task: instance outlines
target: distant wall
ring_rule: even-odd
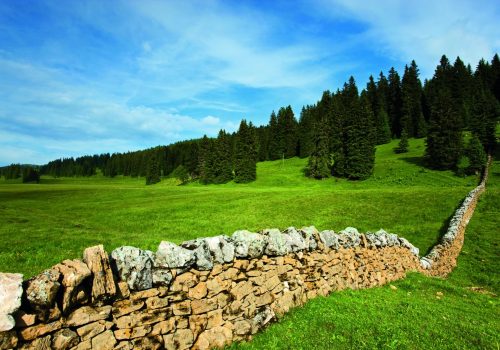
[[[155,253],[132,247],[121,247],[108,254],[102,246],[86,248],[82,260],[66,260],[28,281],[23,281],[20,274],[0,274],[0,349],[162,349],[208,349],[251,337],[260,329],[291,308],[319,295],[327,295],[335,290],[368,288],[404,278],[408,271],[417,271],[434,276],[445,276],[454,267],[463,242],[463,235],[479,196],[484,190],[487,172],[482,183],[469,194],[456,212],[442,241],[425,257],[419,258],[419,251],[404,238],[383,231],[361,234],[355,228],[348,228],[338,233],[327,231],[318,232],[314,227],[281,231],[272,229],[256,233],[237,231],[231,237],[219,236],[188,241],[179,246],[163,241]]]

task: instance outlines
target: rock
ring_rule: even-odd
[[[188,296],[192,299],[201,299],[205,297],[207,295],[208,291],[206,282],[201,282],[196,285],[196,286],[189,289]]]
[[[16,322],[13,316],[12,315],[4,314],[0,314],[0,332],[2,332],[10,330],[14,328],[16,324]]]
[[[173,314],[177,316],[186,315],[190,315],[191,313],[191,303],[189,300],[185,300],[187,301],[184,301],[172,304],[172,306]]]
[[[169,268],[188,269],[196,262],[196,258],[194,252],[166,241],[162,241],[159,246],[156,254],[155,259],[154,266],[161,268]]]
[[[127,339],[140,338],[145,337],[151,330],[151,326],[149,325],[145,325],[147,326],[141,326],[129,329],[119,329],[114,331],[114,335],[116,339],[121,340]]]
[[[170,350],[179,350],[190,349],[193,344],[194,340],[193,334],[191,330],[186,329],[177,330],[174,334],[163,335],[165,349]]]
[[[81,342],[76,346],[71,349],[72,350],[91,350],[92,348],[91,338],[87,340]]]
[[[192,314],[195,315],[205,313],[214,310],[218,307],[217,298],[214,298],[210,299],[192,300],[191,305]]]
[[[153,253],[150,251],[128,246],[122,246],[112,251],[111,255],[113,267],[115,268],[119,277],[122,281],[126,281],[130,290],[143,290],[152,288],[152,281]]]
[[[110,315],[112,307],[110,306],[106,306],[95,308],[88,306],[83,306],[72,313],[67,317],[65,321],[65,325],[71,327],[76,327],[87,324],[93,322],[107,319]]]
[[[251,281],[242,281],[230,290],[230,292],[234,297],[236,300],[240,300],[253,291],[253,286]]]
[[[47,324],[40,324],[27,328],[21,330],[20,329],[18,333],[21,339],[25,341],[29,341],[34,339],[39,338],[47,334],[58,330],[62,328],[62,323],[59,321],[55,321]]]
[[[361,240],[361,236],[356,228],[351,227],[347,227],[347,228],[339,232],[339,243],[345,248],[350,248],[355,247],[360,245]]]
[[[268,306],[266,306],[263,310],[257,313],[254,317],[252,321],[253,323],[252,334],[256,333],[257,330],[262,328],[263,327],[272,320],[275,316],[275,315],[272,309]]]
[[[207,322],[206,329],[211,329],[220,326],[224,323],[222,312],[222,309],[217,309],[215,310],[207,313]]]
[[[246,320],[242,320],[234,323],[234,333],[241,336],[250,334],[252,329],[252,326],[250,322]]]
[[[321,241],[325,246],[325,247],[334,249],[338,250],[340,246],[339,242],[339,238],[337,234],[333,231],[329,230],[327,230],[320,232],[319,235]]]
[[[244,230],[240,230],[233,233],[232,237],[233,243],[235,247],[235,256],[241,258],[259,258],[263,255],[265,247],[265,241],[264,237],[260,234]]]
[[[0,317],[4,322],[0,322],[0,332],[7,331],[13,328],[12,322],[13,318],[5,316],[10,315],[17,311],[21,305],[21,300],[23,292],[22,284],[23,280],[23,274],[4,273],[0,273]],[[7,318],[9,322],[5,322]],[[3,318],[1,315],[5,315]]]
[[[90,339],[103,332],[106,330],[106,321],[102,320],[101,321],[97,321],[83,326],[78,328],[77,331],[78,335],[80,336],[82,341],[84,341]]]
[[[211,254],[214,263],[220,264],[232,262],[234,258],[234,253],[235,247],[230,237],[223,235],[218,236],[210,237],[204,239]]]
[[[310,251],[316,249],[317,247],[317,242],[316,238],[318,235],[318,231],[314,226],[310,226],[308,227],[303,227],[300,231],[305,243],[306,249]]]
[[[267,229],[262,232],[267,242],[265,250],[265,254],[272,256],[281,256],[285,255],[290,252],[284,235],[277,229]]]
[[[0,332],[0,349],[4,350],[5,349],[12,349],[16,348],[18,343],[18,339],[17,334],[15,330],[10,330],[12,331]]]
[[[93,338],[91,342],[92,346],[92,349],[107,350],[112,350],[116,344],[116,340],[112,331],[108,330],[98,335],[94,338]]]
[[[226,345],[230,344],[232,340],[232,331],[226,327],[220,326],[222,327],[217,327],[207,330],[203,332],[199,335],[194,347],[198,349],[203,349],[222,348]]]
[[[161,309],[157,309],[146,311],[139,313],[135,313],[123,316],[115,320],[115,324],[118,329],[133,328],[140,326],[152,324],[160,322],[167,319],[173,315],[171,308],[165,308]]]
[[[196,239],[194,240],[186,241],[181,244],[182,247],[192,251],[195,255],[195,260],[196,258],[195,264],[198,270],[206,271],[213,269],[213,259],[207,243],[204,239]]]
[[[22,350],[50,350],[51,348],[51,335],[47,335],[47,336],[35,339],[35,340],[30,343],[24,344],[19,348]]]
[[[172,274],[169,270],[161,269],[156,269],[156,267],[153,271],[152,276],[152,282],[154,286],[162,286],[166,287],[170,286],[171,283],[173,279],[173,275]]]
[[[116,288],[111,267],[110,269],[109,258],[102,245],[91,247],[84,250],[83,257],[84,262],[87,264],[93,275],[92,294],[92,303],[98,303],[108,300],[116,295]]]
[[[49,269],[34,277],[26,282],[26,297],[29,305],[32,309],[42,321],[46,321],[50,313],[50,309],[54,307],[56,296],[60,287],[59,279],[60,275],[59,271],[53,269]]]
[[[66,328],[59,331],[54,334],[52,338],[52,349],[63,350],[69,349],[75,346],[79,343],[79,339],[77,334],[71,330]]]
[[[288,252],[298,252],[303,250],[306,249],[306,243],[304,239],[300,233],[293,227],[289,227],[284,231],[284,235],[287,247]]]
[[[420,263],[423,269],[430,269],[432,266],[432,260],[429,259],[425,257],[423,257],[420,259]]]
[[[80,260],[65,260],[61,263],[54,266],[53,269],[57,270],[62,276],[62,284],[64,288],[62,307],[62,312],[65,313],[76,304],[88,301],[89,290],[81,286],[84,280],[85,280],[91,276],[91,272],[86,264]]]
[[[23,311],[19,310],[21,311],[16,312],[15,317],[16,322],[16,326],[22,328],[30,326],[36,323],[36,315],[32,314],[28,314]]]

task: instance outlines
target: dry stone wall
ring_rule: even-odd
[[[426,257],[420,258],[418,249],[402,237],[383,231],[361,234],[355,228],[348,228],[338,233],[331,231],[320,232],[313,227],[263,230],[259,233],[238,230],[231,236],[220,236],[191,240],[178,245],[162,241],[156,252],[126,246],[115,249],[109,255],[101,245],[84,250],[83,260],[66,260],[25,282],[20,274],[0,273],[0,349],[208,349],[247,339],[280,315],[314,297],[345,289],[368,288],[403,278],[409,270],[436,276],[444,276],[451,271],[462,246],[465,227],[472,214],[479,195],[484,191],[487,172],[482,183],[468,195],[451,220],[448,231],[437,246]]]

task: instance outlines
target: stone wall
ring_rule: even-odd
[[[231,236],[217,236],[184,242],[179,246],[169,242],[161,242],[156,252],[121,246],[108,254],[101,245],[84,250],[82,260],[66,260],[25,282],[20,274],[0,273],[0,349],[189,349],[209,349],[249,338],[260,329],[291,308],[319,295],[327,295],[335,290],[368,288],[403,278],[409,270],[436,276],[445,276],[454,267],[463,242],[463,234],[479,196],[484,190],[487,172],[482,183],[468,195],[452,219],[448,230],[440,243],[426,256],[420,259],[418,249],[402,237],[383,231],[361,234],[355,228],[348,228],[338,233],[331,231],[318,232],[314,227],[290,228],[282,232],[276,229],[268,229],[258,233],[238,231]]]

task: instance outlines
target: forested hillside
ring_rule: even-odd
[[[309,157],[306,175],[319,179],[332,176],[354,179],[366,179],[373,174],[375,146],[387,143],[394,138],[402,138],[395,152],[407,152],[407,137],[416,138],[426,137],[426,165],[433,169],[454,169],[460,174],[477,171],[485,162],[484,152],[489,152],[495,147],[495,129],[500,113],[500,59],[496,54],[490,63],[481,59],[474,71],[458,57],[453,64],[443,55],[432,79],[421,82],[418,67],[415,61],[406,66],[402,78],[394,68],[389,69],[387,77],[381,71],[376,81],[371,75],[366,86],[360,93],[353,76],[336,92],[325,91],[318,102],[303,107],[298,119],[290,106],[280,108],[277,113],[271,112],[269,124],[257,127],[243,119],[237,132],[231,133],[221,130],[216,138],[205,137],[139,151],[58,159],[39,167],[14,164],[0,169],[1,175],[8,179],[22,178],[30,181],[33,171],[56,177],[91,176],[99,172],[108,177],[119,175],[135,177],[146,177],[146,184],[154,184],[170,174],[184,181],[198,180],[202,183],[250,182],[256,179],[255,163],[259,161],[283,159],[298,156],[302,158]],[[464,131],[469,131],[472,137],[464,139]]]

